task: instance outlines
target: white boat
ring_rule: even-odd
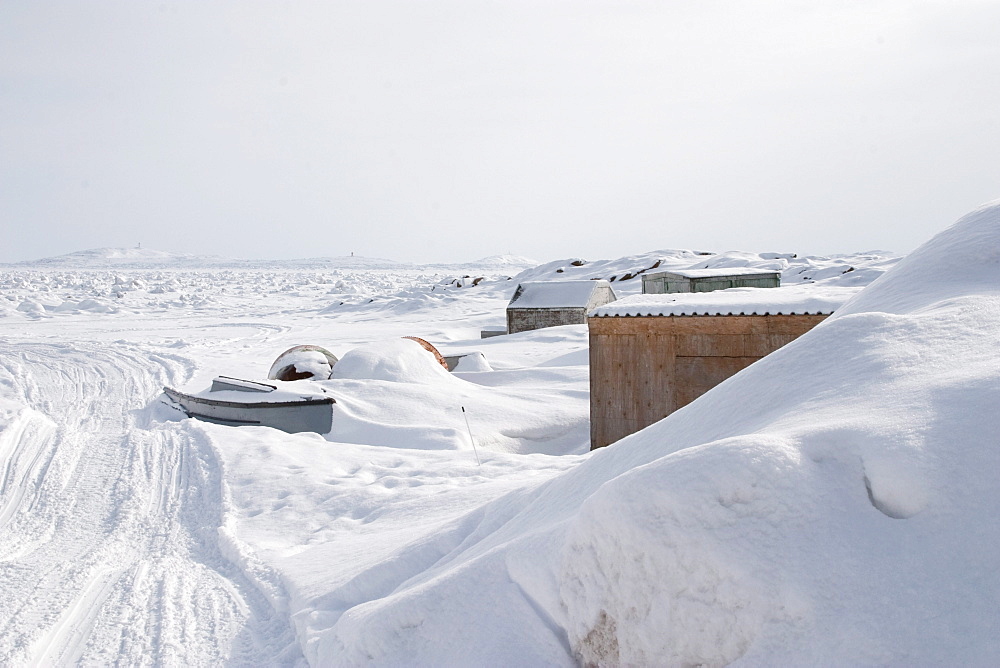
[[[334,397],[296,394],[287,390],[279,391],[276,385],[221,376],[215,379],[209,392],[196,395],[186,394],[164,386],[164,394],[188,416],[212,423],[233,426],[268,426],[290,433],[308,432],[327,433],[332,429],[332,406],[336,403]]]

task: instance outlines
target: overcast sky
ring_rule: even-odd
[[[0,262],[32,259],[107,245],[247,257],[291,258],[350,254],[420,262],[462,261],[507,251],[541,260],[568,257],[607,258],[661,248],[831,253],[878,249],[908,252],[976,205],[1000,197],[1000,2],[953,0],[937,2],[526,1],[187,2],[2,0],[0,12]]]

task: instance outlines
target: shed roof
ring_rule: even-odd
[[[664,271],[653,273],[647,273],[646,277],[676,276],[684,278],[723,278],[737,276],[746,276],[750,275],[769,276],[776,277],[780,276],[780,271],[757,268],[745,267],[734,267],[732,268],[696,269],[688,269]]]
[[[646,294],[630,296],[594,309],[589,315],[593,317],[659,316],[719,315],[797,315],[830,314],[856,294],[861,287],[832,287],[807,285],[781,288],[734,288],[703,293]]]
[[[520,283],[507,308],[583,308],[587,307],[595,290],[601,287],[611,287],[607,280],[568,280],[566,281],[548,281],[526,282]]]

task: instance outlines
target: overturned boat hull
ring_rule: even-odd
[[[190,417],[217,424],[232,426],[267,426],[290,433],[310,432],[329,433],[332,427],[332,405],[337,402],[331,397],[322,397],[289,401],[255,402],[235,402],[190,395],[165,387],[163,392]]]

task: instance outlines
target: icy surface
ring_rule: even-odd
[[[861,288],[853,287],[800,285],[781,288],[734,288],[703,293],[648,294],[633,295],[595,309],[588,315],[597,317],[618,316],[663,316],[704,315],[831,314],[856,294]]]
[[[517,262],[459,266],[404,266],[388,261],[215,262],[186,259],[123,268],[114,257],[0,268],[0,665],[335,665],[748,664],[995,664],[998,659],[998,465],[1000,224],[994,207],[974,214],[903,261],[884,252],[807,259],[784,253],[658,251],[612,260],[565,259],[515,271]],[[870,285],[823,324],[656,425],[593,454],[588,453],[587,327],[571,325],[482,340],[478,331],[504,323],[504,309],[519,281],[606,279],[620,295],[636,294],[646,270],[771,268],[804,291]],[[278,353],[303,342],[322,346],[341,358],[330,381],[304,381],[338,399],[332,433],[287,435],[264,427],[224,427],[184,419],[159,398],[162,385],[200,391],[216,374],[262,380]],[[483,353],[449,375],[405,335],[425,337],[444,354]]]

